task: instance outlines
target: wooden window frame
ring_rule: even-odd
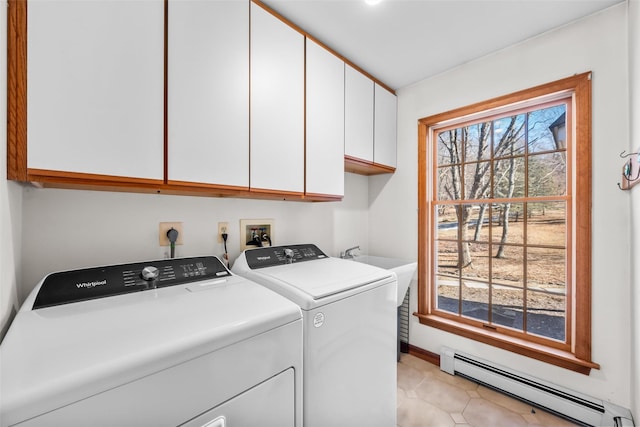
[[[587,375],[593,368],[600,369],[599,365],[591,360],[591,196],[592,192],[591,173],[592,160],[591,143],[591,71],[560,80],[421,119],[418,122],[418,206],[419,213],[418,228],[418,311],[414,314],[423,325],[429,326]],[[511,114],[534,105],[543,105],[548,99],[558,99],[571,97],[567,113],[573,117],[573,129],[568,129],[572,142],[567,144],[567,150],[572,150],[573,162],[567,165],[567,173],[572,175],[572,188],[566,189],[571,198],[567,206],[569,241],[567,250],[573,252],[569,256],[567,292],[568,309],[567,322],[571,327],[567,335],[567,345],[549,345],[542,340],[515,337],[500,327],[485,328],[435,313],[432,307],[432,260],[430,232],[432,202],[431,185],[433,177],[432,142],[434,133],[445,127],[477,119],[494,117],[499,114]]]

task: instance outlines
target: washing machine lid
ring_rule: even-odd
[[[254,249],[244,252],[234,265],[233,271],[239,274],[244,274],[248,277],[277,291],[304,307],[328,297],[358,288],[389,281],[396,278],[392,272],[366,264],[343,259],[329,257],[312,244],[296,245]],[[291,263],[288,263],[284,254],[287,249],[291,250]]]
[[[389,272],[366,264],[335,258],[326,258],[312,262],[264,268],[257,273],[269,279],[285,284],[299,290],[313,299],[318,300],[336,294],[371,284],[392,277]]]
[[[181,280],[175,285],[51,306],[33,309],[32,305],[45,279],[37,285],[17,315],[0,347],[0,410],[4,423],[8,418],[24,420],[192,359],[301,319],[300,308],[289,300],[266,288],[239,276],[229,274],[202,280]],[[149,261],[150,266],[163,265],[164,261]],[[189,258],[175,261],[190,265]],[[208,262],[221,262],[212,257]]]

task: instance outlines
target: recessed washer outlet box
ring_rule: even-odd
[[[242,251],[261,246],[268,246],[275,245],[274,230],[274,219],[240,219],[240,250]],[[259,246],[257,242],[256,237],[260,244]]]

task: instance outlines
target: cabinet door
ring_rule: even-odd
[[[163,134],[164,38],[164,5],[162,0],[136,1],[42,1],[28,1],[28,54],[27,135],[28,141],[27,168],[153,179],[163,179],[164,138]]]
[[[373,162],[373,126],[374,114],[374,82],[369,78],[347,64],[345,67],[345,155],[368,161]]]
[[[168,77],[168,180],[247,187],[249,184],[249,2],[169,0]]]
[[[281,191],[302,193],[304,189],[304,36],[254,3],[251,3],[251,65],[250,78],[251,82],[250,171],[250,189]]]
[[[375,107],[374,130],[374,163],[396,168],[396,141],[397,99],[395,95],[376,83],[375,86]]]
[[[306,43],[306,162],[306,193],[344,196],[344,62],[321,46],[307,38]]]

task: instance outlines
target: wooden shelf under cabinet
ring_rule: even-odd
[[[396,168],[364,160],[349,156],[345,156],[345,171],[348,172],[363,175],[375,175],[391,173],[395,172]]]

